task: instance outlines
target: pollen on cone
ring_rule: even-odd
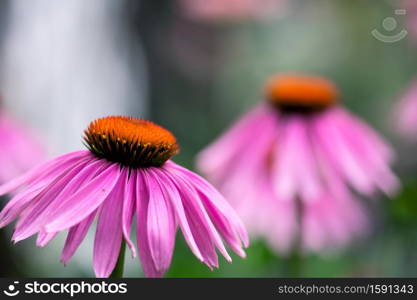
[[[148,121],[131,117],[119,116],[111,116],[94,120],[85,131],[85,140],[91,152],[97,156],[114,162],[118,162],[124,165],[133,167],[153,165],[156,166],[161,165],[178,152],[179,147],[173,134],[160,126]]]
[[[324,78],[318,76],[291,74],[286,75],[277,75],[271,78],[266,85],[265,91],[267,99],[276,104],[284,106],[297,106],[304,107],[321,108],[330,106],[336,102],[339,96],[336,86],[330,81]]]

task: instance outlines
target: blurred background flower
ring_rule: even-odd
[[[12,179],[22,174],[42,162],[46,157],[46,152],[39,136],[26,127],[23,123],[15,120],[4,111],[0,111],[0,167],[0,182],[3,183]]]
[[[406,24],[411,33],[414,35],[414,39],[417,39],[417,2],[412,0],[404,0],[403,6],[407,11],[407,20]]]
[[[59,1],[38,0],[32,1],[0,1],[0,45],[0,85],[7,110],[45,136],[52,154],[81,148],[80,132],[91,119],[111,114],[126,114],[144,116],[172,130],[183,149],[174,160],[192,169],[195,155],[217,137],[237,118],[263,98],[259,88],[268,77],[276,72],[299,71],[320,74],[333,79],[339,86],[345,106],[394,144],[399,159],[395,168],[404,183],[404,191],[394,200],[378,195],[366,205],[372,216],[372,230],[366,239],[352,245],[341,252],[325,255],[308,254],[302,267],[306,276],[417,276],[417,160],[414,147],[396,135],[393,124],[387,120],[397,99],[410,85],[416,75],[417,65],[413,36],[407,25],[409,15],[395,15],[395,9],[407,9],[403,1],[323,0],[290,0],[282,13],[279,3],[277,14],[226,21],[204,21],[186,14],[181,0]],[[263,241],[253,241],[247,252],[247,260],[234,259],[233,265],[220,258],[220,269],[212,272],[190,258],[190,252],[183,241],[179,240],[168,276],[283,276],[288,266],[282,257],[275,254]],[[15,246],[3,245],[19,256],[19,264],[3,266],[4,274],[35,276],[94,276],[88,264],[91,260],[91,241],[84,241],[73,259],[73,263],[64,268],[58,261],[64,235],[60,235],[44,249],[34,249],[35,240],[22,241]],[[375,38],[371,33],[375,29],[388,36],[395,35],[405,28],[411,33],[395,43],[386,43]],[[127,259],[127,275],[141,276],[135,262]],[[398,25],[389,32],[382,24],[387,17],[394,17]]]
[[[410,87],[407,88],[405,92],[399,100],[399,102],[397,105],[394,116],[395,120],[394,121],[396,124],[400,134],[401,134],[407,139],[412,142],[415,142],[417,139],[417,82],[413,81]]]
[[[362,204],[348,191],[350,187],[362,195],[375,196],[378,189],[392,196],[398,188],[398,180],[389,168],[394,156],[391,148],[367,125],[344,109],[339,100],[339,92],[331,81],[317,76],[298,74],[281,74],[271,78],[266,86],[265,100],[235,124],[218,139],[201,152],[197,161],[198,168],[220,189],[242,216],[246,224],[255,236],[264,237],[277,252],[285,255],[289,252],[311,251],[325,253],[346,245],[354,236],[367,234],[367,222]]]
[[[215,22],[221,22],[242,21],[254,19],[264,19],[270,17],[275,17],[285,11],[287,0],[214,0],[210,1],[198,0],[176,0],[179,1],[185,14],[190,18],[200,21]]]

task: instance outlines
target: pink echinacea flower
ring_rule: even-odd
[[[93,267],[97,277],[109,277],[117,262],[122,243],[125,241],[135,257],[136,248],[130,237],[132,223],[135,215],[137,226],[137,247],[144,274],[149,277],[161,277],[170,266],[173,253],[177,228],[181,229],[186,242],[196,257],[210,268],[218,266],[217,248],[227,260],[232,261],[223,242],[227,243],[239,256],[246,256],[241,243],[247,248],[248,240],[246,232],[239,218],[220,194],[202,178],[169,159],[179,151],[175,137],[167,130],[151,122],[135,118],[114,116],[99,119],[91,123],[85,132],[84,141],[89,150],[72,152],[48,161],[24,175],[0,187],[0,195],[21,187],[0,214],[0,225],[5,226],[17,218],[15,230],[12,239],[17,242],[38,233],[37,245],[43,247],[61,231],[69,230],[61,258],[64,265],[68,262],[86,235],[94,219],[98,218],[93,251]]]
[[[351,190],[370,197],[379,189],[390,195],[397,189],[398,180],[389,168],[394,156],[390,147],[365,123],[346,110],[339,102],[339,93],[333,83],[321,77],[296,74],[286,74],[273,77],[266,86],[266,101],[261,103],[198,155],[197,167],[225,196],[240,215],[252,235],[266,239],[273,248],[282,253],[287,253],[296,247],[316,252],[345,246],[353,237],[364,234],[368,227],[368,218],[363,207]]]

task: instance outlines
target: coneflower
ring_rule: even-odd
[[[224,245],[223,240],[240,256],[245,256],[241,240],[247,247],[248,241],[245,229],[235,213],[219,193],[201,177],[171,161],[171,157],[177,153],[179,148],[175,138],[169,131],[151,122],[130,117],[110,116],[93,121],[85,131],[84,140],[89,150],[72,152],[58,157],[42,165],[23,176],[0,187],[0,195],[21,187],[0,214],[0,225],[4,226],[18,218],[13,237],[15,243],[38,233],[37,246],[44,246],[61,231],[69,230],[60,261],[66,264],[82,242],[94,219],[98,218],[94,244],[93,267],[97,277],[107,277],[113,272],[125,241],[135,257],[136,248],[130,237],[132,221],[136,214],[137,224],[137,247],[144,272],[147,277],[161,277],[169,267],[173,253],[177,228],[179,226],[189,247],[196,257],[211,268],[219,266],[216,248],[231,262],[230,257]]]
[[[325,78],[299,74],[286,74],[273,77],[266,86],[265,100],[234,125],[226,133],[200,153],[197,162],[198,167],[219,189],[236,209],[253,235],[266,238],[270,245],[282,253],[288,252],[299,246],[306,250],[317,251],[343,246],[355,236],[364,233],[367,227],[367,218],[361,203],[351,194],[351,188],[364,195],[373,195],[378,189],[390,194],[396,190],[398,183],[389,166],[393,158],[392,150],[369,126],[343,108],[339,101],[339,93],[334,84]]]

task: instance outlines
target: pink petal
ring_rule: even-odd
[[[81,243],[84,239],[91,225],[95,218],[97,212],[95,211],[82,221],[76,225],[70,228],[67,236],[63,250],[61,256],[61,262],[65,265],[69,261]]]
[[[271,197],[266,205],[263,205],[263,209],[260,212],[260,219],[266,219],[263,221],[264,225],[262,230],[259,234],[265,237],[272,248],[282,254],[287,254],[294,249],[295,241],[300,230],[299,220],[297,218],[296,206],[294,201],[276,201],[275,197]]]
[[[213,243],[211,241],[210,236],[206,229],[198,224],[201,222],[195,220],[195,218],[191,212],[184,207],[179,192],[173,183],[171,177],[167,172],[160,169],[155,169],[153,170],[157,175],[154,177],[158,179],[159,183],[163,185],[166,196],[171,202],[173,207],[175,208],[176,216],[178,220],[185,239],[193,253],[197,256],[199,260],[207,264],[210,268],[218,266],[218,260]]]
[[[72,165],[74,162],[84,158],[89,155],[89,151],[76,151],[55,158],[47,162],[42,164],[23,175],[7,183],[0,186],[0,195],[6,194],[22,185],[30,182],[35,181],[39,182],[41,179],[55,177],[57,173],[61,173],[63,169],[64,169]]]
[[[298,170],[297,166],[298,162],[298,130],[302,125],[298,124],[301,120],[297,119],[290,121],[291,116],[287,118],[284,126],[282,124],[280,137],[274,146],[273,155],[271,178],[275,192],[279,200],[280,199],[292,199],[297,196],[298,188]]]
[[[42,191],[33,201],[34,203],[30,206],[27,209],[22,215],[17,224],[12,238],[17,242],[27,238],[40,230],[46,215],[48,215],[48,209],[50,209],[51,204],[59,200],[58,196],[67,186],[71,184],[72,180],[81,174],[87,163],[88,162],[81,162],[63,176],[59,177]]]
[[[378,188],[391,195],[398,188],[398,180],[389,168],[389,161],[392,155],[388,153],[389,149],[387,145],[382,142],[372,130],[361,123],[356,119],[347,115],[342,109],[336,109],[329,111],[323,119],[317,121],[316,133],[321,141],[323,149],[339,170],[355,188],[363,194],[370,195]]]
[[[149,168],[143,171],[143,175],[144,181],[148,188],[149,194],[147,217],[147,232],[150,252],[156,269],[158,272],[165,273],[171,262],[175,241],[176,225],[171,205],[164,192],[163,187],[156,178],[159,176],[152,171],[153,168]]]
[[[40,194],[39,199],[37,204],[30,207],[31,213],[24,216],[29,222],[26,222],[30,230],[20,237],[22,239],[34,233],[47,223],[53,221],[53,215],[65,200],[69,198],[83,187],[99,173],[104,168],[109,164],[103,164],[103,162],[95,158],[89,161],[80,163],[77,167],[69,172],[63,179],[58,182],[52,183],[50,187],[45,188],[45,195]],[[21,222],[17,223],[19,228]]]
[[[211,269],[214,267],[217,268],[218,266],[218,258],[215,247],[210,237],[210,234],[207,229],[203,226],[201,226],[201,221],[195,216],[193,212],[188,209],[188,207],[185,207],[187,217],[192,233],[195,238],[196,243],[201,253],[204,258],[203,262]]]
[[[70,166],[56,174],[56,177],[50,179],[47,183],[46,180],[39,179],[31,184],[23,191],[19,192],[16,196],[11,199],[3,210],[0,214],[0,226],[5,226],[18,216],[23,210],[27,208],[38,200],[40,195],[41,196],[48,192],[48,187],[53,187],[57,183],[61,181],[61,179],[65,177],[67,173],[78,166],[83,164],[87,159],[82,158],[75,162]]]
[[[93,258],[93,266],[95,271],[96,277],[105,278],[109,276],[115,267],[120,251],[123,236],[122,229],[122,215],[124,195],[125,185],[126,179],[128,175],[128,170],[124,167],[120,173],[119,179],[111,192],[102,204],[99,216],[95,238]]]
[[[136,249],[131,239],[130,240],[130,235],[133,217],[135,213],[136,197],[136,183],[137,171],[131,171],[130,176],[126,176],[125,191],[123,204],[122,221],[122,226],[124,238],[132,252],[132,257],[136,257]]]
[[[311,127],[310,119],[305,117],[292,117],[287,120],[288,123],[286,127],[287,142],[288,149],[282,150],[291,153],[291,157],[296,159],[288,163],[286,167],[293,169],[295,178],[296,188],[298,195],[305,201],[311,201],[317,198],[322,191],[322,184],[316,159],[312,150],[311,139],[308,128]],[[277,159],[278,164],[282,162],[280,159]],[[279,184],[279,177],[275,183]],[[282,152],[276,156],[283,155]]]
[[[228,203],[224,198],[213,186],[200,176],[178,165],[171,161],[167,161],[163,168],[168,170],[173,169],[177,171],[177,175],[182,177],[186,180],[193,183],[193,185],[202,196],[203,194],[202,200],[205,205],[210,206],[211,210],[215,209],[219,213],[225,217],[231,225],[237,232],[242,240],[245,247],[248,247],[249,243],[248,235],[244,225],[239,217],[234,210]]]
[[[158,170],[155,170],[158,174],[157,178],[163,179],[163,183],[165,187],[164,191],[167,195],[167,197],[171,202],[173,208],[177,219],[186,242],[195,256],[201,261],[205,260],[202,255],[194,237],[189,223],[186,215],[184,207],[182,202],[181,197],[176,187],[173,183],[170,176],[166,172],[162,172]]]
[[[356,158],[367,170],[368,176],[374,178],[374,182],[381,190],[390,195],[392,195],[399,189],[399,181],[390,169],[389,165],[394,155],[392,149],[370,128],[357,119],[344,112],[341,109],[335,112],[334,121],[335,127],[337,127],[341,135],[343,135],[352,152],[356,154]]]
[[[43,247],[47,245],[58,233],[58,232],[49,233],[42,231],[40,233],[39,231],[38,237],[36,243],[37,246],[39,247]]]
[[[197,158],[197,168],[210,176],[215,176],[216,180],[230,167],[232,163],[242,152],[242,150],[247,148],[253,141],[253,133],[261,129],[261,125],[268,116],[269,109],[264,105],[260,105],[245,115],[238,121],[219,138],[200,153]]]
[[[54,213],[51,217],[53,221],[45,225],[45,230],[49,232],[59,231],[73,226],[81,221],[97,209],[112,191],[118,180],[121,172],[118,164],[110,164],[107,168],[102,171],[95,178],[85,185],[78,191],[70,197],[62,201],[61,205]]]
[[[337,168],[339,173],[343,175],[347,181],[353,185],[357,190],[365,194],[372,194],[375,188],[371,178],[370,179],[365,169],[357,160],[354,154],[346,144],[346,142],[337,129],[333,127],[334,123],[331,119],[323,117],[316,119],[315,126],[313,133],[318,143],[318,146],[322,152],[326,154],[327,159],[331,161],[333,165]]]
[[[144,177],[143,170],[139,169],[137,173],[137,182],[136,186],[137,190],[136,199],[137,225],[137,240],[139,256],[142,266],[144,273],[147,277],[163,277],[163,272],[157,270],[154,264],[152,256],[150,252],[148,236],[147,230],[148,219],[147,221],[148,213],[148,209],[149,193],[148,188],[143,178]]]
[[[220,236],[208,215],[206,210],[201,201],[197,192],[190,183],[190,182],[183,177],[176,175],[176,173],[172,172],[171,177],[179,192],[185,208],[195,217],[195,221],[199,222],[199,226],[203,226],[208,232],[211,238],[217,247],[226,259],[226,260],[230,261],[232,260],[224,246]]]

